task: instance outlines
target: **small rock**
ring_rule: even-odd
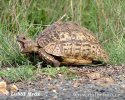
[[[94,80],[93,82],[98,85],[106,87],[111,85],[114,84],[114,80],[110,77],[103,77],[97,80]]]
[[[80,83],[77,83],[77,82],[73,84],[73,88],[74,86],[75,88],[80,86]]]
[[[6,82],[2,81],[0,83],[0,94],[6,95],[10,94],[9,93],[7,89],[7,85]]]
[[[10,87],[10,91],[13,92],[17,92],[18,90],[17,86],[13,84],[8,87]]]
[[[57,100],[58,98],[58,96],[56,95],[52,97],[51,100]]]
[[[123,89],[125,89],[125,84],[122,84],[121,87]]]
[[[51,91],[55,89],[55,86],[50,84],[49,86],[48,84],[48,88],[50,92]]]
[[[51,91],[55,92],[53,93],[57,93],[57,91],[55,89]]]
[[[47,78],[48,81],[51,81],[52,79],[49,75]]]
[[[88,73],[86,74],[88,78],[89,77],[91,79],[95,80],[101,78],[101,74],[97,72],[91,72],[93,73]]]
[[[58,74],[57,73],[58,77],[62,78],[64,76],[62,74]]]

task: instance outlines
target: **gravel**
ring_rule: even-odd
[[[87,67],[85,66],[80,68],[76,67],[71,67],[71,69],[72,69],[79,72],[79,73],[85,73],[98,72],[102,74],[104,78],[105,77],[111,77],[114,81],[114,83],[105,86],[105,85],[102,84],[104,83],[96,84],[97,79],[94,80],[87,77],[82,74],[79,75],[78,77],[71,80],[68,80],[64,77],[50,78],[50,76],[42,75],[39,74],[34,81],[30,82],[17,82],[16,85],[18,86],[19,90],[18,92],[14,93],[10,93],[10,95],[8,96],[2,96],[1,95],[0,100],[125,100],[125,66],[109,66],[103,67],[105,66],[95,67]]]

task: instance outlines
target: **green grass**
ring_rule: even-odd
[[[12,67],[7,70],[4,70],[0,71],[0,77],[6,78],[9,82],[25,81],[32,80],[35,76],[35,70],[33,70],[34,67],[30,65],[24,66],[25,65],[21,66],[20,66],[16,68]]]
[[[42,74],[48,75],[52,77],[57,77],[58,73],[59,74],[66,78],[67,79],[73,79],[77,77],[77,73],[76,72],[72,70],[67,67],[64,66],[60,67],[54,67],[48,66],[45,68],[40,69],[40,72],[42,72]]]
[[[94,32],[97,37],[100,41],[101,45],[102,44],[109,55],[111,64],[120,64],[125,63],[125,1],[123,0],[0,0],[0,65],[1,69],[0,73],[0,77],[6,77],[12,82],[20,81],[30,79],[34,76],[34,73],[38,70],[33,70],[33,66],[29,66],[31,63],[24,55],[20,53],[17,42],[16,41],[16,36],[23,33],[30,37],[34,39],[46,26],[51,24],[59,19],[64,15],[66,15],[63,20],[66,21],[73,21],[80,24],[81,26],[85,26],[93,32]],[[39,69],[41,73],[55,77],[56,77],[56,75],[60,73],[68,76],[66,77],[72,79],[76,76],[66,67],[55,68],[53,67],[46,67],[46,68]],[[7,70],[3,70],[4,67],[8,67],[11,69]],[[37,61],[37,60],[34,56],[33,61]]]
[[[2,67],[6,66],[5,65],[9,66],[26,65],[30,62],[23,56],[25,55],[20,54],[18,46],[16,40],[16,35],[23,33],[32,38],[35,38],[38,34],[38,33],[44,29],[46,25],[49,25],[61,18],[64,14],[65,15],[67,16],[62,20],[67,21],[73,21],[78,23],[81,25],[86,27],[95,33],[95,34],[108,53],[110,57],[110,63],[113,64],[120,64],[125,62],[125,42],[125,13],[125,1],[123,0],[0,0],[0,62],[2,62]]]
[[[27,65],[28,61],[19,51],[19,49],[16,41],[15,40],[16,38],[11,35],[13,34],[10,34],[4,35],[0,29],[0,60],[2,63],[4,67],[6,64],[10,66],[21,64],[25,64],[26,63]]]
[[[63,76],[64,78],[69,80],[74,79],[77,77],[77,72],[76,72],[72,70],[67,67],[64,66],[60,67],[56,68],[58,67],[54,67],[48,66],[44,68],[40,69],[35,67],[36,66],[28,65],[21,65],[23,66],[19,66],[15,68],[15,67],[8,68],[0,71],[0,77],[2,77],[2,78],[7,80],[8,81],[14,83],[12,82],[16,82],[21,81],[19,82],[26,81],[31,81],[35,79],[36,77],[37,79],[37,74],[45,75],[50,76],[53,78],[59,77],[58,76],[59,74]]]

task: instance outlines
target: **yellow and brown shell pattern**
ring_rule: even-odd
[[[61,22],[59,21],[48,27],[40,34],[36,41],[37,41],[38,45],[46,51],[47,53],[52,55],[57,56],[64,58],[69,57],[67,58],[82,59],[89,59],[94,60],[107,62],[108,61],[108,57],[106,53],[102,47],[99,43],[99,41],[94,37],[92,32],[91,32],[87,29],[75,23],[71,22]]]

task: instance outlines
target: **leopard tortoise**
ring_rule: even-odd
[[[38,54],[42,59],[43,60],[55,66],[60,66],[60,64],[73,65],[81,65],[92,64],[94,61],[106,63],[108,62],[108,56],[102,47],[99,42],[95,37],[92,32],[91,32],[87,29],[75,23],[71,22],[66,22],[58,21],[53,24],[47,27],[38,37],[35,42],[28,38],[27,38],[23,35],[21,35],[17,36],[17,40],[19,43],[21,48],[21,52],[25,54],[25,53],[29,53],[33,52]]]

